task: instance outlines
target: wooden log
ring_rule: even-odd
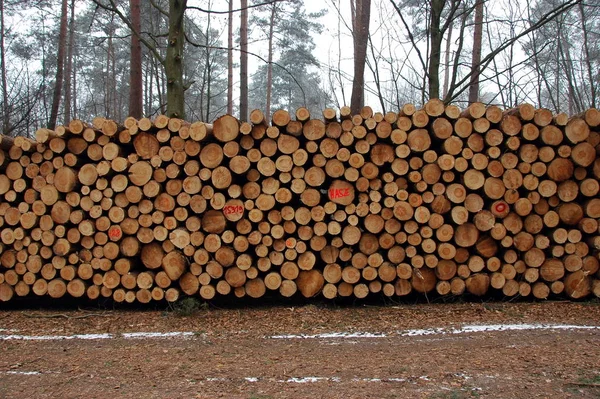
[[[490,279],[489,275],[482,273],[476,273],[467,278],[465,283],[467,291],[471,294],[478,296],[482,296],[486,294],[489,288],[490,284]]]
[[[426,268],[422,268],[420,269],[414,269],[412,273],[411,283],[412,289],[420,293],[426,293],[430,292],[435,289],[437,281],[435,272],[433,270]]]
[[[455,233],[454,240],[457,245],[461,247],[466,248],[473,246],[477,241],[479,237],[479,231],[475,225],[471,223],[465,223],[460,225],[455,229]]]
[[[579,299],[583,298],[587,296],[591,293],[592,286],[592,282],[589,276],[584,272],[584,271],[580,270],[573,273],[569,273],[564,280],[564,291],[570,298],[575,299]]]
[[[589,137],[590,131],[589,126],[585,120],[576,117],[571,119],[570,119],[565,128],[565,135],[571,143],[576,144],[585,141]]]
[[[227,142],[232,141],[236,139],[239,133],[240,125],[239,121],[234,117],[230,115],[225,115],[215,120],[212,126],[212,132],[215,138],[221,142]]]

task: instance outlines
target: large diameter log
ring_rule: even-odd
[[[330,200],[334,203],[342,205],[350,205],[354,201],[355,195],[355,190],[354,186],[348,182],[340,180],[333,181],[328,190],[328,196]]]
[[[565,134],[568,139],[574,144],[581,142],[586,140],[590,134],[590,130],[588,124],[583,119],[577,118],[572,118],[568,123],[565,129]]]
[[[160,144],[155,135],[150,134],[145,132],[140,132],[142,133],[137,134],[133,142],[134,147],[136,152],[141,158],[145,160],[149,160],[153,157],[159,154]]]
[[[244,286],[246,294],[252,298],[260,298],[265,294],[266,290],[266,286],[264,282],[261,278],[256,278],[247,281]]]
[[[213,134],[216,139],[222,142],[228,142],[232,141],[236,139],[239,133],[240,125],[239,121],[234,117],[230,115],[224,115],[216,120],[213,124]]]
[[[10,301],[14,294],[14,290],[13,287],[9,284],[5,282],[0,284],[0,301],[5,302]]]
[[[430,148],[431,144],[431,138],[428,131],[424,129],[418,129],[411,131],[408,135],[407,139],[407,143],[412,151],[419,152],[423,152]]]
[[[574,166],[571,160],[563,158],[556,158],[548,165],[547,172],[548,177],[552,180],[556,182],[561,182],[571,178],[574,172]]]
[[[565,273],[565,268],[563,262],[559,259],[546,259],[540,268],[540,275],[545,281],[549,282],[553,282],[562,279]]]
[[[435,289],[437,281],[435,272],[431,269],[425,268],[419,269],[414,269],[412,275],[411,282],[412,288],[416,291],[420,293],[426,293],[430,292]]]
[[[322,289],[325,281],[321,272],[317,270],[310,270],[306,271],[301,271],[295,281],[298,289],[304,297],[309,298],[313,297],[319,293]]]
[[[210,210],[205,212],[201,220],[202,229],[208,233],[214,233],[218,234],[222,233],[225,229],[227,224],[227,220],[223,212],[215,210]]]
[[[304,123],[302,131],[305,138],[314,141],[319,140],[324,137],[326,132],[326,128],[325,124],[321,121],[316,119],[311,119],[305,123]]]
[[[191,296],[197,294],[199,290],[200,286],[199,282],[198,277],[189,272],[184,274],[183,274],[179,280],[179,284],[182,291],[186,294]]]
[[[490,284],[490,278],[488,274],[482,273],[477,273],[467,278],[466,283],[466,288],[468,292],[474,295],[478,296],[482,296],[486,294],[489,288]]]
[[[559,217],[562,222],[568,225],[578,225],[579,221],[583,219],[584,215],[584,209],[578,204],[573,202],[571,203],[566,203],[560,206],[558,210]]]
[[[157,242],[153,242],[143,246],[141,253],[141,259],[143,264],[149,269],[156,269],[161,267],[165,253],[161,245]]]
[[[465,223],[458,226],[455,230],[454,240],[457,245],[461,247],[467,248],[471,247],[476,244],[479,237],[479,231],[475,225],[471,223]]]
[[[53,183],[57,190],[62,193],[68,193],[72,191],[75,187],[77,180],[77,175],[70,167],[63,166],[58,169],[55,173]]]
[[[234,266],[227,269],[225,273],[225,280],[231,287],[236,288],[243,287],[247,280],[246,273],[238,267]]]
[[[587,296],[591,293],[592,285],[591,279],[582,269],[573,273],[568,274],[564,281],[564,291],[570,298],[575,299],[579,299],[583,298]]]
[[[129,179],[134,185],[139,186],[143,186],[151,180],[153,171],[152,167],[149,162],[143,161],[139,161],[130,166],[129,171]]]
[[[81,184],[90,186],[94,184],[98,177],[98,172],[96,166],[93,164],[90,163],[83,165],[80,169],[78,173],[78,179]]]

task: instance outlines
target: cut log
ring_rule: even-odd
[[[240,125],[239,121],[234,117],[229,115],[225,115],[215,120],[212,126],[212,133],[216,139],[222,142],[228,142],[233,140],[237,137],[239,133]]]

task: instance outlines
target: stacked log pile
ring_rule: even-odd
[[[54,130],[38,129],[35,139],[0,137],[0,302],[24,296],[111,298],[118,302],[175,301],[184,294],[209,300],[217,296],[260,297],[271,291],[283,296],[363,297],[379,293],[389,297],[417,294],[530,296],[542,299],[555,295],[577,299],[600,294],[599,256],[600,184],[600,114],[595,108],[572,118],[525,104],[509,111],[477,103],[464,110],[431,99],[421,110],[407,104],[399,113],[376,114],[367,106],[356,116],[347,109],[326,109],[321,120],[302,108],[293,115],[280,109],[268,122],[260,110],[253,111],[248,123],[227,115],[210,124],[158,117],[153,120],[128,118],[123,123],[97,118],[90,125],[78,120]]]

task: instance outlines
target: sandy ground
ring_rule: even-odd
[[[252,307],[248,308],[153,311],[129,310],[0,309],[0,398],[308,398],[600,398],[600,302],[592,301],[581,303],[556,302],[519,304],[502,303],[337,307],[321,305]]]

